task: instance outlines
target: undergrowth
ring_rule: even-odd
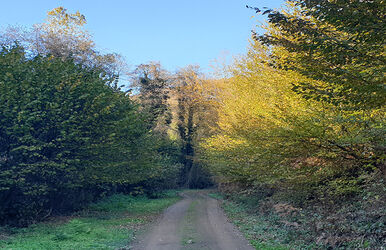
[[[307,202],[300,206],[283,199],[283,193],[264,198],[257,198],[252,195],[226,194],[222,204],[227,215],[239,228],[256,249],[385,249],[386,243],[386,215],[385,205],[386,199],[384,194],[386,190],[382,179],[369,185],[359,194],[350,198],[342,199],[331,198],[323,204],[319,201]],[[214,194],[211,196],[221,197],[221,194]]]
[[[283,227],[280,222],[280,217],[274,214],[268,216],[261,214],[251,212],[247,205],[241,203],[228,200],[225,200],[222,205],[225,212],[231,220],[240,230],[244,235],[256,249],[272,250],[275,249],[315,249],[315,244],[309,244],[302,240],[297,239],[296,235],[291,228]]]

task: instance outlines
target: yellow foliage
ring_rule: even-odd
[[[321,101],[307,100],[302,96],[293,91],[293,86],[300,82],[308,82],[322,87],[324,83],[313,80],[292,71],[271,67],[271,50],[254,41],[246,55],[235,60],[232,66],[227,69],[229,77],[223,80],[213,89],[217,88],[215,100],[218,117],[218,129],[216,135],[206,139],[205,143],[201,144],[209,169],[224,182],[236,182],[245,185],[253,185],[257,183],[273,184],[278,182],[297,183],[316,183],[324,178],[347,172],[347,170],[372,159],[381,147],[373,145],[371,141],[382,141],[382,130],[385,119],[385,113],[383,108],[364,111],[352,111],[343,109]],[[287,51],[274,52],[284,60],[289,55]]]
[[[246,56],[236,60],[234,65],[229,69],[232,73],[232,78],[226,80],[226,86],[221,95],[221,110],[219,113],[219,125],[222,130],[231,133],[234,131],[250,131],[258,128],[260,130],[271,130],[274,128],[283,128],[290,129],[294,124],[287,121],[296,117],[308,116],[315,112],[316,106],[311,104],[294,93],[291,89],[293,83],[300,81],[302,77],[294,72],[277,70],[269,66],[269,59],[265,50],[260,44],[255,43]]]
[[[268,183],[272,183],[283,178],[309,178],[310,173],[317,173],[319,166],[308,164],[294,166],[293,162],[301,155],[317,155],[321,149],[318,145],[320,140],[326,133],[326,123],[332,114],[330,109],[324,104],[308,101],[292,91],[292,87],[296,82],[309,80],[295,72],[277,69],[270,66],[269,50],[258,43],[253,43],[250,48],[248,54],[236,60],[228,70],[231,74],[231,78],[225,79],[217,96],[218,114],[218,134],[208,139],[202,145],[206,153],[206,160],[214,174],[227,177],[231,180],[241,182],[250,182],[260,181]]]

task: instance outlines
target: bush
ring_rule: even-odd
[[[157,172],[153,157],[158,152],[152,151],[150,138],[136,107],[127,94],[116,87],[116,79],[104,77],[104,72],[94,68],[88,68],[72,61],[59,59],[48,56],[29,57],[22,47],[16,45],[0,49],[0,204],[0,223],[10,223],[18,225],[24,225],[41,219],[56,211],[67,211],[79,208],[107,192],[115,185],[132,184],[140,182]]]

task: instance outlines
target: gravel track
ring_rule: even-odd
[[[207,249],[214,250],[249,250],[253,249],[243,237],[236,227],[229,222],[219,205],[219,201],[208,196],[208,191],[189,191],[182,193],[183,199],[167,209],[160,218],[159,221],[135,242],[132,249],[139,250],[161,250],[198,249],[203,250]]]

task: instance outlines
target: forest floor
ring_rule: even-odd
[[[162,250],[192,249],[231,250],[244,250],[254,249],[243,237],[236,227],[230,223],[220,207],[218,200],[208,196],[209,190],[189,190],[181,193],[183,199],[167,209],[159,219],[157,223],[141,236],[137,240],[134,244],[133,249],[138,250]]]
[[[224,194],[213,191],[209,195],[219,200],[227,217],[243,234],[253,247],[260,250],[276,250],[297,249],[301,250],[328,249],[386,249],[385,211],[384,207],[386,195],[382,197],[382,183],[365,191],[366,196],[357,196],[350,199],[346,198],[331,204],[311,203],[297,207],[293,204],[287,203],[280,197],[271,197],[263,199],[257,195]]]

